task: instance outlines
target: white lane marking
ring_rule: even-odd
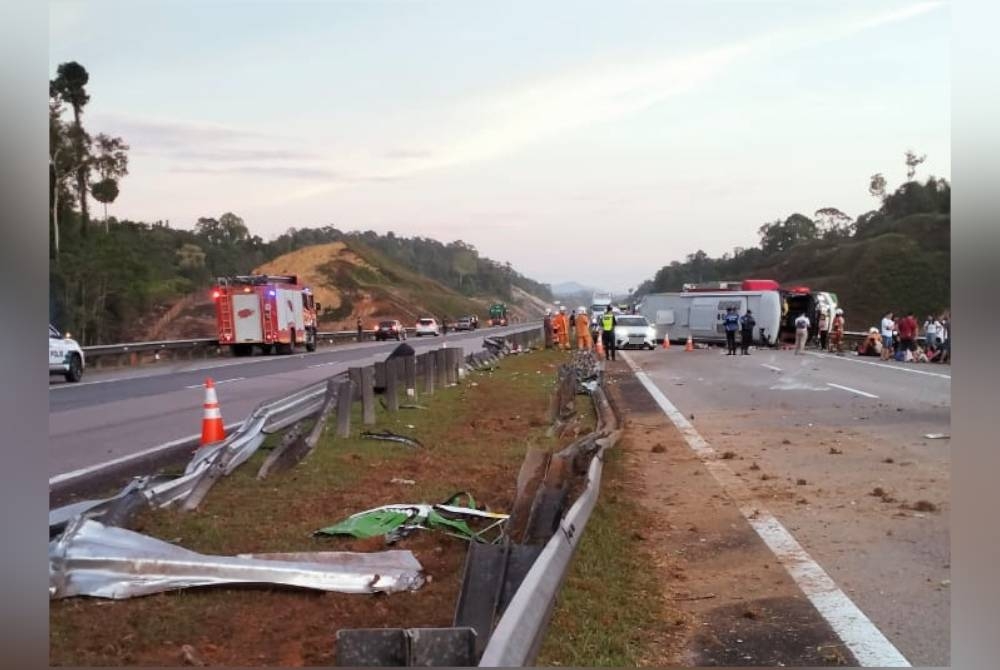
[[[910,364],[891,365],[883,363],[878,363],[871,361],[864,361],[854,358],[823,354],[812,352],[804,352],[808,355],[822,358],[831,359],[868,365],[894,370],[935,377],[951,380],[951,376],[945,374],[916,369],[909,367]]]
[[[241,381],[247,379],[244,377],[238,377],[222,380],[214,381],[215,386],[233,382]],[[183,387],[186,389],[190,389],[203,388],[204,384],[195,384]]]
[[[642,370],[633,362],[628,354],[623,353],[623,357],[638,379],[681,433],[687,442],[716,480],[737,504],[742,514],[784,567],[794,581],[863,667],[910,667],[910,663],[901,653],[835,583],[825,571],[805,550],[779,521],[756,500],[725,462],[718,458],[715,451]]]
[[[782,372],[782,369],[776,366],[771,365],[762,363],[760,365],[765,368],[769,369],[776,372]]]
[[[104,469],[130,461],[150,456],[158,452],[172,448],[189,441],[200,439],[200,433],[175,440],[138,452],[124,456],[91,466],[53,476],[49,481],[50,486]],[[240,421],[229,424],[224,427],[227,432],[238,427],[244,422]]]
[[[880,396],[859,390],[849,387],[833,383],[827,383],[828,386],[846,391],[859,395],[867,397],[872,398],[878,399]]]

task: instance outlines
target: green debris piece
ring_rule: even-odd
[[[404,510],[384,509],[376,509],[354,515],[336,524],[316,531],[316,535],[348,535],[359,539],[363,539],[390,534],[411,519],[413,515]]]
[[[315,531],[313,535],[350,536],[361,539],[384,536],[387,543],[392,543],[418,529],[435,530],[463,539],[480,542],[499,542],[503,537],[508,515],[490,512],[477,509],[475,500],[467,491],[455,494],[439,505],[419,504],[392,504],[357,513],[333,525]],[[468,523],[473,520],[478,521],[480,526],[486,526],[479,530],[474,530]]]

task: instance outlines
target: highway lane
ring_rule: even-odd
[[[628,354],[719,454],[725,454],[730,467],[822,567],[914,665],[948,666],[950,624],[949,439],[926,439],[925,434],[950,433],[950,366],[881,363],[876,359],[814,355],[797,356],[788,351],[759,350],[748,356],[727,357],[716,349],[687,352],[675,348],[668,351],[636,352]],[[933,502],[938,511],[916,511],[903,507],[921,501]],[[885,495],[872,495],[879,486]]]
[[[50,477],[126,456],[163,443],[199,433],[204,394],[201,386],[206,376],[212,376],[219,384],[217,391],[224,421],[229,424],[241,420],[260,402],[341,373],[351,366],[364,366],[385,358],[399,343],[393,341],[386,343],[358,343],[294,355],[192,362],[186,365],[171,365],[155,370],[132,370],[88,376],[87,383],[74,385],[54,383],[50,385],[49,454]],[[437,338],[411,338],[407,341],[418,353],[443,346],[460,347],[467,353],[481,350],[483,337],[517,331],[528,327],[521,324],[504,328],[484,328],[471,332],[453,333]]]

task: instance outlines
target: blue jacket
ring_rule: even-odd
[[[739,328],[740,317],[735,313],[728,313],[724,318],[724,327],[726,332],[736,332]]]
[[[752,332],[754,328],[755,324],[755,320],[752,315],[745,314],[740,318],[740,322],[741,330],[745,332]]]

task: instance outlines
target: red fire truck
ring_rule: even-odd
[[[231,347],[234,356],[249,356],[256,345],[264,353],[292,354],[297,345],[304,344],[307,351],[314,351],[316,347],[317,315],[321,305],[316,303],[309,288],[301,285],[295,275],[247,275],[218,278],[211,294],[216,308],[219,344]]]

